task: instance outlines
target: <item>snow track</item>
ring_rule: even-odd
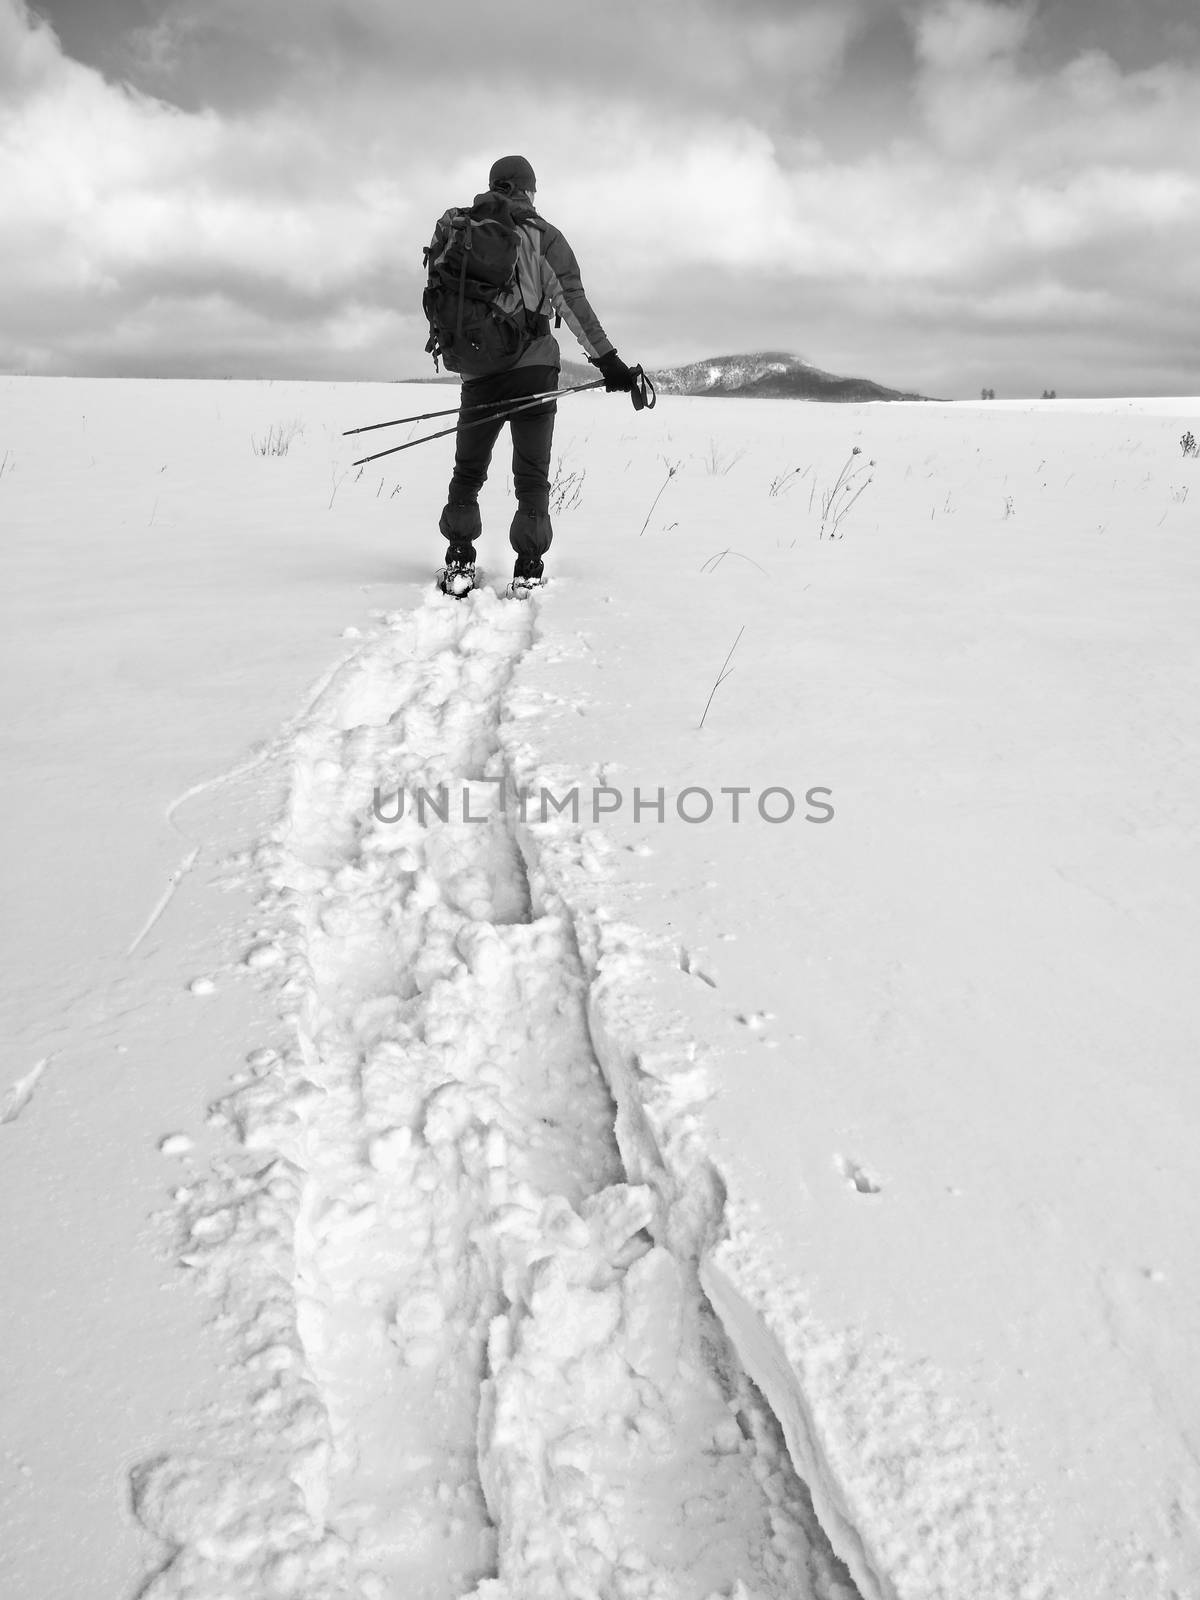
[[[179,1200],[191,1262],[206,1269],[241,1337],[255,1425],[190,1457],[149,1463],[134,1476],[135,1509],[168,1549],[146,1596],[353,1595],[369,1600],[706,1600],[713,1595],[762,1600],[849,1600],[856,1592],[824,1541],[772,1415],[742,1373],[698,1285],[698,1236],[648,1161],[630,1182],[615,1132],[641,1112],[614,1102],[593,1048],[595,994],[547,856],[501,802],[505,697],[538,615],[480,590],[461,604],[434,596],[415,612],[397,616],[338,671],[294,734],[291,797],[278,835],[259,851],[271,920],[256,965],[284,967],[283,1004],[296,1036],[293,1051],[256,1053],[227,1110],[241,1132],[246,1157]],[[215,1492],[223,1454],[237,1459],[237,1493]],[[450,804],[418,817],[415,795],[443,787]]]

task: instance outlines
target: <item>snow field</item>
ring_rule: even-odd
[[[831,1556],[769,1412],[741,1373],[707,1304],[661,1169],[628,1182],[613,1133],[616,1111],[590,1044],[587,983],[563,901],[532,886],[506,810],[479,822],[380,821],[376,792],[474,783],[470,814],[487,816],[506,683],[530,642],[536,611],[481,591],[464,604],[436,597],[390,624],[342,668],[296,735],[291,797],[282,827],[258,855],[281,932],[256,949],[286,951],[283,993],[297,1033],[294,1053],[261,1056],[229,1105],[248,1149],[271,1162],[227,1193],[183,1198],[192,1243],[235,1285],[248,1350],[271,1324],[269,1345],[251,1355],[270,1375],[255,1404],[263,1417],[275,1411],[293,1494],[265,1492],[231,1470],[241,1494],[213,1493],[213,1471],[165,1461],[137,1475],[138,1515],[177,1550],[146,1595],[337,1594],[525,1600],[703,1600],[715,1596],[849,1598],[856,1592]],[[291,1210],[295,1327],[273,1326],[284,1305],[256,1297],[263,1260],[285,1251]],[[227,1219],[248,1203],[255,1220],[242,1239]]]
[[[0,1305],[6,1448],[0,1455],[0,1589],[15,1600],[74,1600],[79,1593],[338,1598],[381,1584],[496,1584],[592,1581],[593,1557],[623,1584],[719,1582],[718,1594],[772,1593],[759,1556],[701,1550],[704,1511],[686,1520],[686,1576],[669,1569],[688,1440],[744,1441],[722,1470],[762,1475],[787,1549],[795,1480],[769,1471],[780,1437],[864,1597],[1174,1600],[1197,1589],[1195,1073],[1197,494],[1178,442],[1195,402],[841,408],[678,399],[634,420],[612,396],[564,402],[555,459],[587,483],[558,521],[551,587],[519,621],[484,594],[448,616],[427,600],[446,463],[432,446],[348,475],[341,427],[432,403],[427,388],[0,382],[7,648],[8,1061],[0,1095],[6,1295]],[[473,825],[374,819],[371,796],[441,773],[471,788],[473,815],[496,805],[489,774],[553,788],[616,783],[627,805],[599,827],[508,816]],[[838,815],[827,828],[634,818],[631,790],[830,783]],[[820,503],[855,443],[878,466],[835,541],[819,538]],[[219,892],[239,824],[257,839],[258,912]],[[172,1181],[183,1275],[153,1261],[143,1220]],[[486,493],[484,558],[500,581],[509,506],[502,461]],[[568,1076],[569,1161],[529,1108],[556,1103],[534,1055]],[[304,419],[285,457],[249,448],[289,418]],[[210,1339],[187,1279],[208,1283],[220,1312]],[[657,1418],[670,1442],[658,1495],[648,1443]],[[726,1340],[776,1413],[760,1423]],[[285,826],[272,832],[282,758],[293,769]],[[666,1342],[644,1354],[632,1331],[641,1316]],[[196,1124],[244,1061],[207,1134]],[[588,1105],[617,1141],[592,1149]],[[698,717],[733,641],[732,674]]]

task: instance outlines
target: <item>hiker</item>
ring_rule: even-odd
[[[476,541],[482,529],[477,497],[486,479],[493,450],[506,420],[472,408],[503,407],[557,389],[561,357],[548,314],[551,309],[567,324],[611,392],[632,390],[637,375],[619,358],[585,295],[576,258],[565,237],[535,211],[536,177],[525,157],[509,156],[496,161],[489,172],[489,194],[476,197],[476,209],[490,200],[505,226],[516,223],[516,271],[520,302],[505,320],[518,330],[511,336],[519,354],[504,350],[490,357],[482,337],[459,361],[455,359],[452,315],[439,331],[431,311],[431,351],[462,372],[461,414],[457,432],[455,464],[439,526],[448,543],[445,566],[437,580],[444,593],[460,596],[469,592],[475,581]],[[545,581],[543,558],[554,537],[549,512],[549,473],[556,401],[552,396],[510,418],[514,486],[518,505],[508,533],[516,557],[510,593],[522,595]],[[445,251],[454,212],[446,212],[438,224],[426,260],[434,263]],[[453,301],[456,285],[448,273],[449,295]],[[460,334],[463,302],[458,302]]]

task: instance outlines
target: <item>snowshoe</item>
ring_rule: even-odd
[[[454,598],[465,598],[477,585],[478,578],[475,563],[448,562],[437,574],[436,582],[439,590],[444,594]]]
[[[545,586],[547,579],[543,576],[528,576],[520,575],[513,578],[506,591],[506,597],[526,600],[534,590]]]
[[[514,564],[512,580],[506,591],[507,597],[513,598],[526,599],[534,589],[544,586],[545,582],[543,562],[539,556],[519,555]]]

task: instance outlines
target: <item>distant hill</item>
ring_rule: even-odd
[[[763,352],[717,357],[650,373],[659,392],[666,394],[805,399],[831,402],[912,401],[927,398],[918,394],[893,390],[862,378],[841,377],[816,368],[787,353]]]
[[[917,401],[929,398],[918,394],[893,390],[866,379],[842,377],[822,371],[787,353],[763,352],[715,357],[672,368],[649,371],[656,389],[663,394],[800,399],[831,402],[860,403],[871,401]],[[598,375],[594,367],[575,361],[562,361],[560,387],[566,388],[595,381]],[[453,374],[439,378],[406,381],[457,382]]]

